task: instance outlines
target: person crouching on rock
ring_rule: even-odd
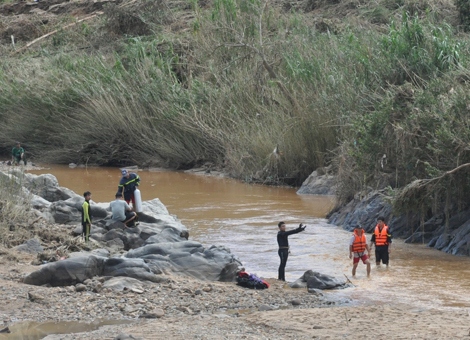
[[[284,222],[279,222],[278,225],[279,230],[277,236],[277,240],[279,248],[278,253],[280,260],[280,265],[278,271],[278,280],[285,281],[285,269],[288,257],[289,251],[288,236],[294,234],[304,231],[306,227],[301,224],[297,228],[286,232],[286,226]]]
[[[110,206],[112,213],[111,219],[114,221],[118,221],[123,222],[126,226],[130,227],[134,227],[134,221],[136,217],[136,213],[132,211],[132,209],[127,202],[123,200],[123,195],[118,192],[115,196],[115,201],[111,202]]]
[[[370,276],[371,267],[369,259],[370,253],[370,249],[367,242],[364,230],[361,226],[356,226],[354,230],[353,235],[350,240],[349,251],[349,259],[353,258],[352,276],[355,276],[356,272],[356,269],[358,265],[360,259],[367,267],[367,276]],[[365,253],[367,249],[367,254]]]
[[[15,165],[19,165],[22,160],[25,166],[26,166],[27,163],[24,154],[25,154],[25,150],[21,147],[21,143],[18,141],[17,143],[16,141],[16,145],[12,150],[12,164]]]

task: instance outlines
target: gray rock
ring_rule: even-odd
[[[42,253],[43,249],[38,239],[34,238],[29,240],[22,244],[13,248],[14,249],[18,251],[27,253],[31,254],[35,254]]]
[[[335,195],[336,188],[335,177],[326,173],[325,174],[325,170],[320,171],[320,169],[317,169],[303,182],[297,193],[298,194],[327,195]]]
[[[295,299],[291,301],[291,304],[294,306],[299,306],[303,303],[299,300],[297,299]]]
[[[31,200],[31,204],[33,208],[38,210],[42,211],[50,207],[51,203],[45,199],[37,195],[34,195],[33,193]]]
[[[82,292],[87,290],[87,286],[84,284],[79,283],[79,285],[78,283],[75,287],[75,291],[78,292]]]
[[[62,201],[57,201],[52,203],[49,209],[56,223],[66,224],[69,223],[76,223],[81,221],[81,213],[75,208],[66,204]]]
[[[164,316],[165,314],[165,312],[161,309],[158,308],[151,311],[147,312],[146,312],[140,315],[139,318],[147,318],[151,319],[160,318]]]
[[[178,229],[171,226],[165,226],[161,232],[157,233],[155,233],[151,236],[145,240],[145,244],[159,243],[174,242],[178,242],[185,241],[188,239],[180,235],[185,232],[183,232]],[[147,228],[146,232],[147,234],[151,234],[150,233]],[[155,228],[153,232],[156,232]]]
[[[297,280],[293,283],[288,285],[293,288],[300,285],[302,282],[306,283],[306,287],[310,290],[311,289],[322,289],[320,290],[328,289],[345,288],[350,285],[343,279],[338,279],[328,275],[315,272],[311,270],[308,270]]]
[[[150,269],[143,259],[119,258],[109,258],[105,263],[104,269],[102,275],[107,276],[122,276],[134,278],[141,280],[145,280],[154,282],[158,282],[159,280],[155,274],[150,271]]]
[[[145,246],[129,251],[125,256],[131,258],[142,258],[147,260],[150,264],[163,271],[170,270],[173,272],[192,276],[204,280],[235,281],[236,277],[236,272],[240,270],[241,264],[230,252],[227,248],[213,246],[206,250],[199,242],[191,241],[182,241],[180,242],[171,242],[145,245]]]
[[[60,261],[49,263],[44,265],[38,270],[29,274],[24,278],[23,282],[27,284],[38,285],[50,284],[52,286],[66,286],[84,282],[86,279],[102,275],[106,259],[101,257],[90,255],[91,256],[73,257]]]
[[[271,306],[263,304],[264,305],[260,305],[258,308],[258,311],[270,311],[275,309]]]

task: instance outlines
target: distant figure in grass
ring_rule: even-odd
[[[117,192],[123,194],[125,200],[128,205],[132,201],[132,207],[135,211],[135,201],[134,192],[140,183],[140,178],[136,173],[132,173],[125,169],[121,170],[122,177],[119,183]]]
[[[134,227],[134,221],[136,217],[136,213],[132,211],[132,208],[128,204],[128,203],[124,201],[121,193],[116,193],[115,197],[115,201],[110,203],[110,207],[112,212],[111,220],[123,222],[126,226],[130,227]]]
[[[25,166],[27,164],[25,156],[25,152],[24,148],[21,147],[21,143],[18,141],[17,143],[16,141],[16,146],[12,148],[12,165],[19,165],[22,160]]]
[[[279,248],[278,250],[278,254],[280,258],[280,265],[278,271],[278,280],[285,281],[285,269],[289,253],[288,236],[294,234],[304,231],[306,227],[300,224],[298,228],[288,231],[286,231],[286,226],[284,222],[279,222],[278,225],[279,230],[277,236],[277,240]]]
[[[370,249],[367,242],[364,230],[361,226],[356,226],[354,230],[353,235],[350,240],[349,251],[349,259],[353,258],[353,262],[352,275],[355,276],[356,274],[356,270],[360,259],[367,267],[367,276],[370,276],[371,267],[369,259],[370,253]]]
[[[375,251],[376,265],[380,266],[381,261],[388,269],[389,261],[389,255],[391,251],[392,237],[389,227],[385,223],[384,217],[380,216],[377,220],[377,224],[374,230],[374,232],[371,238],[370,246],[372,249],[372,245],[375,244]]]
[[[91,227],[92,219],[90,206],[91,192],[87,191],[84,194],[85,201],[82,205],[82,237],[83,235],[85,241],[88,242],[89,240],[89,236],[91,231]]]

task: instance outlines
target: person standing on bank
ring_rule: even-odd
[[[278,225],[279,230],[277,236],[277,240],[279,248],[278,253],[280,260],[280,265],[278,271],[278,280],[285,281],[285,269],[288,257],[289,251],[288,236],[294,234],[304,231],[306,227],[301,224],[297,228],[286,232],[286,226],[284,222],[279,222]]]
[[[125,169],[121,170],[122,177],[118,186],[118,191],[116,192],[123,194],[125,200],[128,205],[131,201],[133,210],[135,210],[135,201],[134,192],[139,185],[140,181],[139,177],[136,173],[130,172]]]
[[[14,165],[18,165],[22,160],[24,163],[25,166],[26,164],[26,159],[24,155],[25,154],[25,150],[21,147],[21,143],[18,141],[17,143],[16,141],[16,146],[12,148],[12,164]]]
[[[377,220],[377,224],[374,230],[374,232],[371,238],[370,246],[372,249],[372,245],[375,244],[375,251],[376,265],[379,266],[381,261],[388,269],[389,261],[389,255],[391,251],[392,236],[389,228],[385,223],[384,217],[380,216]]]
[[[367,267],[367,276],[370,276],[371,267],[369,259],[370,255],[370,249],[367,242],[364,230],[361,226],[356,226],[354,230],[353,235],[350,240],[349,251],[349,259],[353,258],[352,276],[356,276],[356,270],[360,259]],[[367,254],[365,253],[367,249]]]
[[[134,221],[136,217],[136,213],[132,211],[132,208],[124,201],[121,193],[116,193],[115,197],[115,201],[111,202],[110,205],[112,215],[111,219],[114,221],[118,221],[123,222],[126,226],[130,227],[134,227]]]
[[[91,193],[87,190],[84,194],[85,201],[82,205],[82,219],[81,217],[82,225],[82,234],[84,238],[84,239],[87,243],[89,241],[89,237],[91,230],[91,225],[92,221],[90,205]]]

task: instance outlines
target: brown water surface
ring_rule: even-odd
[[[135,321],[129,320],[97,320],[92,323],[88,323],[73,321],[48,322],[40,323],[32,321],[18,322],[20,323],[13,324],[8,327],[11,333],[0,333],[0,339],[11,340],[38,340],[52,334],[67,334],[92,331],[107,325],[116,325],[133,323]]]
[[[138,171],[142,180],[140,188],[144,200],[159,198],[172,214],[176,215],[190,231],[190,238],[207,245],[225,245],[241,259],[247,271],[266,277],[277,277],[278,258],[276,241],[277,223],[281,220],[287,223],[288,229],[296,227],[301,222],[308,224],[306,231],[289,237],[291,252],[287,265],[286,278],[292,282],[309,269],[342,278],[347,275],[356,286],[355,288],[327,293],[341,300],[352,299],[353,303],[384,303],[403,302],[419,308],[442,307],[470,307],[470,258],[453,256],[419,245],[409,245],[395,239],[389,269],[373,267],[371,278],[366,278],[364,265],[360,264],[356,278],[350,278],[351,262],[348,258],[348,244],[351,234],[337,227],[328,225],[324,217],[333,205],[333,197],[323,196],[297,195],[295,189],[250,185],[233,180],[178,172],[160,172]],[[87,190],[92,192],[92,199],[97,202],[108,202],[113,200],[121,175],[118,168],[71,168],[60,166],[47,166],[50,168],[31,173],[51,173],[57,177],[61,186],[67,187],[80,194]]]

